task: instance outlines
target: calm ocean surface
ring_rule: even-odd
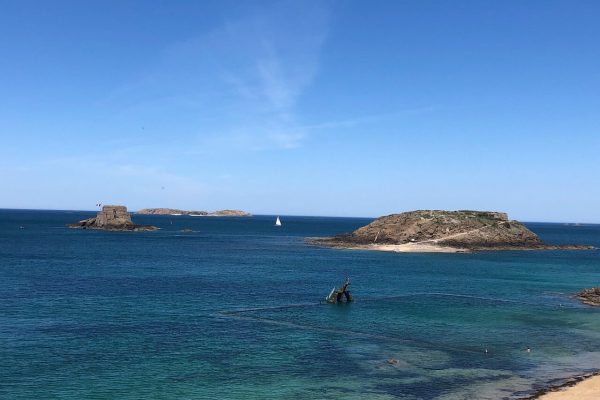
[[[600,368],[600,310],[581,305],[570,296],[582,288],[600,284],[600,251],[544,251],[465,254],[398,254],[318,248],[304,245],[304,238],[346,232],[368,223],[370,219],[302,217],[282,217],[283,227],[275,228],[274,217],[210,218],[179,216],[134,216],[135,222],[162,227],[158,232],[130,233],[70,230],[63,224],[90,217],[95,213],[0,210],[0,399],[309,399],[332,398],[355,399],[485,399],[518,398],[554,380]],[[548,242],[600,245],[600,225],[575,226],[531,223],[526,225]],[[356,302],[349,305],[319,305],[320,301],[348,275]],[[177,232],[185,228],[193,229],[192,233]]]

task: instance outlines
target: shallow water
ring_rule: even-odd
[[[283,227],[274,227],[274,217],[206,218],[180,216],[134,216],[135,222],[160,226],[159,232],[129,233],[69,230],[63,224],[89,217],[91,213],[0,210],[0,398],[129,399],[149,398],[306,399],[333,397],[348,399],[485,399],[514,398],[531,392],[551,381],[600,367],[600,311],[577,303],[570,296],[581,288],[598,285],[600,251],[538,251],[467,254],[402,254],[318,248],[304,245],[304,238],[346,232],[368,223],[369,219],[300,217],[282,217]],[[544,239],[553,243],[579,243],[600,246],[600,225],[570,226],[559,224],[526,224]],[[318,303],[348,275],[356,302],[348,305],[327,305]],[[177,232],[185,228],[194,229],[192,233]]]

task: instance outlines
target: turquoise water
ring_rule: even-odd
[[[89,217],[92,213],[0,210],[0,399],[114,399],[281,399],[343,398],[348,399],[494,399],[522,397],[551,382],[600,367],[600,311],[575,302],[570,295],[582,288],[600,284],[600,251],[505,252],[470,254],[398,254],[318,248],[304,245],[304,238],[346,232],[368,223],[368,219],[300,217],[282,217],[283,228],[273,227],[274,217],[222,218],[135,216],[135,222],[160,226],[159,232],[132,233],[68,230],[63,224]],[[600,225],[531,224],[526,225],[551,243],[582,243],[600,246]],[[346,276],[351,276],[355,303],[347,305],[318,304]],[[178,229],[193,228],[193,233],[178,233]]]

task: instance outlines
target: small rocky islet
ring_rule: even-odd
[[[594,287],[590,288],[584,289],[577,294],[576,297],[579,300],[584,304],[592,306],[600,306],[600,287]]]
[[[594,248],[586,245],[558,245],[546,244],[534,233],[518,221],[509,219],[507,214],[500,212],[464,210],[456,211],[430,210],[419,210],[380,217],[371,223],[352,232],[331,237],[307,239],[310,244],[339,248],[397,251],[417,251],[421,252],[434,251],[461,252],[507,250],[579,250]]]
[[[171,215],[202,216],[210,216],[233,217],[244,217],[251,216],[251,214],[247,212],[239,210],[230,210],[228,209],[211,212],[204,211],[184,210],[168,208],[145,208],[137,211],[136,214],[145,215]]]
[[[75,223],[65,225],[70,228],[81,229],[90,229],[114,231],[133,231],[137,232],[142,231],[154,231],[161,228],[149,225],[139,225],[132,222],[131,216],[127,209],[127,207],[118,205],[105,205],[102,208],[95,217],[83,220]]]

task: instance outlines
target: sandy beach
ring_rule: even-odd
[[[600,376],[596,375],[581,381],[572,386],[569,386],[562,388],[540,395],[537,399],[542,400],[595,400],[600,399]]]
[[[434,253],[454,253],[469,252],[469,250],[467,249],[444,246],[437,245],[431,242],[428,243],[419,242],[415,243],[409,243],[396,245],[386,244],[379,245],[375,244],[360,246],[350,246],[346,248],[350,249],[371,250],[377,251],[398,252]]]

